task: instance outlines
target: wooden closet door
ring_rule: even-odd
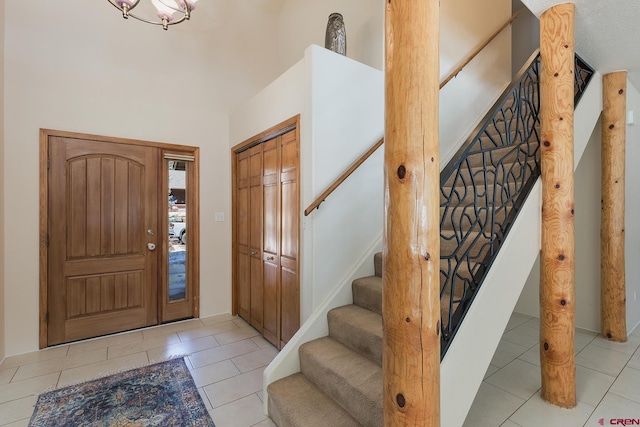
[[[263,288],[264,292],[263,297],[264,316],[263,321],[263,336],[278,348],[280,344],[280,249],[279,240],[280,234],[279,159],[279,137],[263,143],[263,252],[262,256]]]
[[[280,294],[281,306],[280,347],[284,346],[298,330],[300,325],[300,297],[298,271],[299,213],[299,190],[298,186],[299,160],[299,147],[296,130],[292,130],[280,137],[280,205],[281,209],[280,260]]]
[[[262,330],[262,267],[261,263],[262,219],[262,147],[259,145],[237,154],[237,187],[236,191],[237,197],[236,213],[237,229],[237,261],[236,284],[238,314],[258,330]]]
[[[250,231],[250,197],[249,174],[249,150],[237,154],[236,165],[236,237],[237,241],[236,268],[236,289],[237,307],[238,315],[248,321],[250,321],[251,289],[250,274],[250,245],[249,241]]]
[[[249,150],[249,176],[250,212],[249,216],[250,254],[250,291],[251,295],[250,312],[250,324],[258,330],[261,330],[263,325],[263,294],[262,271],[262,255],[261,257],[262,240],[262,146],[260,145]]]

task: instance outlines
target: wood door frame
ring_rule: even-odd
[[[162,150],[189,153],[195,157],[194,163],[195,175],[194,183],[196,194],[199,194],[199,147],[188,146],[131,139],[96,135],[75,132],[46,129],[41,128],[39,134],[40,145],[39,150],[39,210],[40,214],[39,223],[39,345],[41,349],[48,347],[48,258],[49,184],[49,176],[48,172],[49,166],[48,156],[49,152],[49,138],[54,137],[80,139],[119,144],[134,145],[158,148],[161,153]],[[198,282],[194,290],[194,317],[199,317],[199,293],[200,289],[199,282],[200,259],[199,248],[199,211],[195,211],[193,223],[190,227],[193,231],[192,235],[197,236],[191,248],[194,254],[191,269],[193,276],[197,278]],[[163,242],[168,239],[168,230],[161,226],[158,231],[158,239]],[[158,192],[162,192],[163,188],[159,185]],[[200,209],[197,202],[196,209]],[[167,246],[163,244],[163,251]]]
[[[238,311],[238,303],[236,287],[237,279],[236,271],[238,262],[237,257],[238,244],[237,239],[237,222],[235,217],[237,208],[237,196],[236,192],[237,172],[236,168],[237,162],[237,155],[241,152],[295,129],[298,142],[300,145],[300,113],[236,145],[231,148],[231,167],[232,197],[232,256],[232,315],[237,315]],[[301,190],[300,179],[300,167],[298,167],[298,200],[300,204],[300,194]],[[300,258],[298,254],[297,269],[299,276]],[[300,248],[300,232],[298,232],[298,248]],[[301,213],[299,208],[299,215]]]

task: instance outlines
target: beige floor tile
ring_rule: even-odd
[[[263,390],[261,390],[256,393],[256,394],[261,401],[264,402],[264,394]]]
[[[615,378],[597,371],[577,365],[576,368],[576,381],[577,399],[591,406],[597,406],[609,389],[615,380]]]
[[[175,334],[175,333],[203,327],[205,325],[198,319],[191,319],[188,320],[162,325],[145,329],[142,330],[143,334],[145,340],[152,338],[171,334]]]
[[[243,319],[239,317],[235,317],[233,321],[239,328],[242,328],[251,326],[250,324]]]
[[[228,321],[232,321],[238,318],[236,317],[238,316],[234,316],[228,313],[224,314],[223,314],[200,318],[200,321],[206,326],[210,326],[216,323]]]
[[[131,343],[134,342],[142,341],[143,335],[141,331],[134,331],[125,333],[78,342],[70,345],[68,354],[70,355],[92,350],[105,348],[112,346]]]
[[[487,378],[499,370],[500,368],[490,364],[486,371],[484,376],[483,379],[485,379]]]
[[[250,427],[277,427],[275,423],[269,418],[265,419],[265,420],[253,425],[253,426]]]
[[[611,387],[610,392],[619,396],[636,402],[640,404],[640,371],[632,368],[626,367],[615,381]],[[637,417],[640,418],[640,412]]]
[[[612,419],[636,419],[640,417],[640,404],[624,398],[612,393],[607,393],[587,422],[586,426],[593,426],[597,427],[599,425],[599,420],[603,419],[603,425],[612,425],[610,421]]]
[[[189,356],[189,358],[195,369],[198,368],[248,353],[260,349],[252,340],[248,339],[246,340],[240,341],[195,353]]]
[[[502,337],[503,340],[506,340],[524,347],[530,348],[534,346],[539,343],[539,339],[540,335],[539,330],[531,327],[526,324],[514,328],[510,331],[505,333]]]
[[[463,425],[465,427],[494,427],[498,426],[506,420],[526,401],[488,383],[484,382],[481,385]]]
[[[594,332],[581,329],[576,329],[575,334],[575,350],[576,354],[583,350],[586,346],[590,344],[598,335],[598,334]]]
[[[250,327],[240,327],[234,330],[214,335],[215,339],[222,345],[228,344],[233,342],[242,340],[254,337],[259,335],[258,331],[253,328],[249,326]]]
[[[263,407],[262,403],[255,394],[245,397],[219,407],[215,408],[210,411],[211,416],[215,424],[221,426],[250,427],[268,418],[263,412]]]
[[[273,344],[272,344],[264,338],[261,336],[256,336],[251,339],[258,347],[262,348],[269,347],[273,347]]]
[[[214,409],[247,396],[252,395],[262,389],[262,380],[264,369],[262,368],[233,377],[204,387],[204,389]]]
[[[0,385],[5,384],[10,382],[18,368],[19,367],[15,367],[8,369],[0,370]]]
[[[20,366],[12,381],[21,381],[30,378],[77,367],[88,365],[100,361],[106,360],[107,356],[107,349],[99,349],[71,355],[66,357],[47,360],[26,365]]]
[[[221,333],[233,330],[238,329],[238,327],[234,322],[230,321],[225,321],[212,324],[212,325],[177,333],[181,341],[184,342],[200,338],[207,336],[212,336]]]
[[[530,398],[540,389],[541,385],[540,369],[538,366],[530,364],[519,359],[516,359],[486,379],[485,382],[489,383],[525,400]]]
[[[616,351],[631,355],[633,355],[640,345],[640,337],[630,336],[628,337],[627,342],[622,343],[618,342],[611,341],[607,339],[601,335],[598,335],[592,342],[592,344]]]
[[[525,352],[530,348],[504,340],[501,340],[498,346],[490,363],[495,366],[502,368],[512,361]]]
[[[506,420],[503,424],[500,425],[500,427],[522,427],[520,426],[514,422],[510,420]]]
[[[231,361],[232,360],[225,360],[223,361],[192,370],[191,374],[197,387],[203,387],[214,383],[240,374],[241,373]]]
[[[68,344],[63,346],[59,346],[20,355],[7,357],[0,365],[0,369],[2,370],[27,364],[39,362],[66,356],[69,349]]]
[[[636,369],[640,370],[640,349],[638,349],[632,357],[626,366]]]
[[[2,427],[28,427],[30,419],[31,418],[27,418],[11,423],[2,425],[4,426]]]
[[[538,344],[533,347],[518,357],[518,359],[522,360],[529,363],[533,364],[537,366],[540,366],[540,348],[539,344]]]
[[[576,364],[582,366],[598,371],[611,376],[617,377],[631,357],[631,355],[625,354],[592,344],[590,344],[576,356]]]
[[[211,403],[206,395],[206,393],[203,388],[198,388],[198,391],[202,399],[206,409],[208,411],[212,409]]]
[[[57,372],[50,374],[36,377],[21,381],[13,382],[0,386],[0,403],[4,403],[13,400],[29,396],[37,395],[43,392],[54,388],[56,385],[61,374]]]
[[[62,371],[57,387],[63,387],[69,385],[87,381],[110,375],[132,369],[146,365],[149,363],[146,352],[143,352],[107,360],[83,366]]]
[[[509,419],[514,422],[523,427],[539,427],[543,425],[547,427],[583,426],[595,408],[580,401],[574,409],[565,409],[548,403],[542,400],[540,396],[536,394],[514,413]]]
[[[235,365],[242,373],[254,370],[261,367],[266,367],[275,357],[278,353],[278,350],[273,347],[267,347],[260,350],[247,354],[233,358],[232,361]]]
[[[3,425],[30,418],[33,413],[34,407],[37,400],[37,396],[29,396],[23,398],[0,404],[0,425]]]
[[[176,333],[168,334],[167,335],[157,336],[141,341],[134,342],[123,344],[115,345],[108,348],[108,358],[114,358],[121,357],[129,354],[133,354],[159,348],[163,348],[169,345],[179,344],[180,340]]]
[[[528,315],[518,313],[514,312],[511,316],[505,329],[505,333],[519,326],[524,324],[534,318]]]
[[[214,348],[220,346],[212,336],[207,336],[201,338],[167,346],[165,347],[148,350],[148,354],[150,362],[157,362],[170,359],[170,358],[182,356],[186,356],[190,354],[208,349]]]

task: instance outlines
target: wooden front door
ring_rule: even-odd
[[[49,206],[48,291],[48,345],[52,345],[157,324],[158,249],[158,210],[158,157],[156,148],[139,145],[118,144],[63,137],[52,137],[49,141]]]

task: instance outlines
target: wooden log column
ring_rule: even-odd
[[[542,215],[541,268],[540,299],[541,305],[540,334],[540,347],[542,390],[542,399],[561,407],[570,408],[576,406],[576,387],[574,345],[575,323],[575,247],[574,214],[574,29],[575,4],[565,3],[550,8],[541,15],[540,22],[541,39],[540,46],[541,64],[540,79],[541,101],[541,128]]]
[[[605,75],[603,79],[602,152],[602,181],[601,188],[602,196],[601,233],[601,333],[612,341],[627,342],[626,319],[625,251],[625,154],[626,132],[626,92],[627,74],[625,70]]]
[[[386,5],[386,70],[385,167],[385,203],[383,261],[383,409],[385,426],[440,426],[440,312],[439,263],[440,245],[439,222],[439,137],[438,133],[439,83],[439,0],[387,0]]]

